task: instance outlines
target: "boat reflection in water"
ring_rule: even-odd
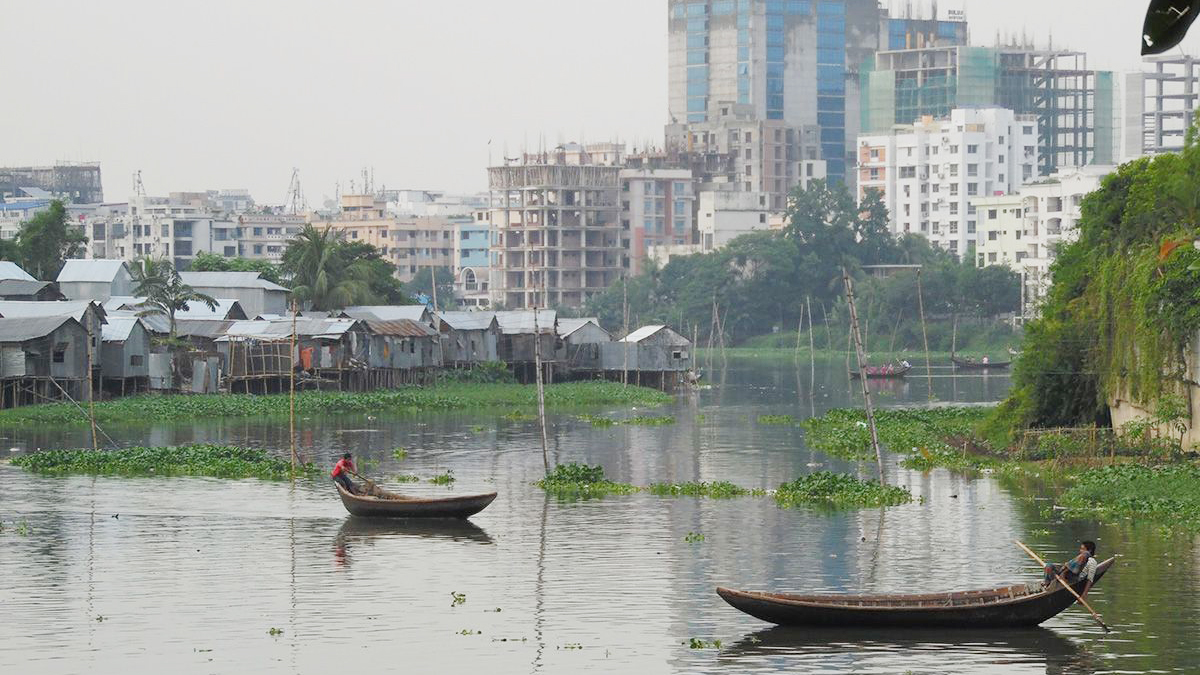
[[[745,671],[783,668],[800,671],[812,668],[816,672],[851,670],[857,673],[1045,673],[1049,675],[1086,675],[1108,669],[1099,657],[1082,644],[1044,628],[1020,628],[1000,630],[966,630],[815,628],[776,626],[750,634],[721,651],[720,659],[745,661]]]
[[[441,540],[488,545],[494,544],[493,540],[484,529],[467,520],[453,519],[386,519],[349,516],[345,520],[334,538],[334,553],[336,562],[340,565],[348,565],[350,560],[347,554],[350,550],[392,540],[412,537],[430,540]]]

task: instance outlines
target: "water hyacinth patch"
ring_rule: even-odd
[[[584,464],[570,463],[557,465],[544,479],[537,481],[536,485],[544,490],[561,498],[576,499],[601,497],[612,494],[625,495],[637,492],[638,488],[629,484],[608,481],[601,466],[591,466]]]
[[[536,408],[536,387],[514,384],[463,384],[451,383],[429,387],[413,387],[365,392],[304,392],[296,394],[296,411],[299,416],[332,415],[359,413],[413,413],[442,410]],[[95,408],[96,420],[102,424],[240,417],[288,415],[289,395],[215,394],[187,396],[144,395],[97,402]],[[597,405],[659,405],[672,400],[669,395],[653,389],[608,382],[593,381],[556,384],[545,386],[545,403],[552,408]],[[66,425],[87,425],[88,419],[71,403],[51,403],[0,410],[0,425],[39,424]]]
[[[223,478],[258,478],[268,480],[280,480],[292,477],[290,460],[270,454],[263,449],[207,444],[194,444],[168,447],[139,447],[96,451],[88,449],[43,451],[15,458],[12,463],[33,472],[58,475],[80,474],[89,475],[152,476],[201,476]],[[297,473],[306,476],[322,475],[322,471],[311,464],[297,466]]]
[[[1073,486],[1062,495],[1061,504],[1076,512],[1098,515],[1135,515],[1163,521],[1178,522],[1192,528],[1200,528],[1200,466],[1189,463],[1156,466],[1121,464],[1083,471],[1077,478]]]
[[[652,494],[662,496],[699,496],[715,498],[731,498],[748,495],[759,496],[766,494],[764,490],[743,488],[727,481],[716,481],[712,482],[655,483],[645,488]]]
[[[759,415],[756,421],[760,424],[767,425],[792,425],[795,421],[792,415]]]
[[[822,471],[798,478],[791,482],[782,484],[774,496],[779,507],[788,508],[804,505],[829,505],[843,507],[868,507],[889,506],[910,503],[913,499],[908,489],[883,485],[875,481],[864,481],[849,475]]]

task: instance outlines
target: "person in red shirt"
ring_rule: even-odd
[[[356,490],[352,481],[350,480],[349,473],[355,471],[355,467],[353,462],[351,453],[348,452],[343,454],[342,458],[336,463],[331,474],[332,479],[343,487],[348,493],[355,494]]]

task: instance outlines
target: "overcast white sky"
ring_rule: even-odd
[[[260,203],[283,203],[292,167],[299,167],[307,199],[314,205],[371,166],[377,186],[468,191],[485,190],[489,143],[493,158],[545,141],[621,139],[641,143],[660,141],[666,114],[666,0],[203,0],[0,0],[0,165],[99,159],[109,202],[127,199],[133,171],[140,169],[149,192],[248,187]],[[1030,34],[1043,45],[1052,31],[1054,45],[1088,51],[1091,68],[1135,70],[1139,68],[1138,39],[1147,0],[945,0],[940,6],[965,6],[973,43],[991,45],[997,31]],[[1191,54],[1200,51],[1199,27],[1181,47]]]

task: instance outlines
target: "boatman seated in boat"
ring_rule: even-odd
[[[1061,575],[1068,583],[1073,585],[1082,579],[1086,578],[1087,582],[1079,597],[1085,597],[1094,582],[1097,565],[1095,557],[1096,544],[1092,541],[1082,541],[1080,545],[1079,554],[1062,565],[1047,564],[1044,569],[1044,585],[1048,587],[1055,579],[1055,574]]]
[[[339,484],[348,492],[352,494],[357,494],[348,473],[356,470],[353,462],[351,453],[348,452],[343,454],[342,458],[335,464],[331,474],[332,479]]]

